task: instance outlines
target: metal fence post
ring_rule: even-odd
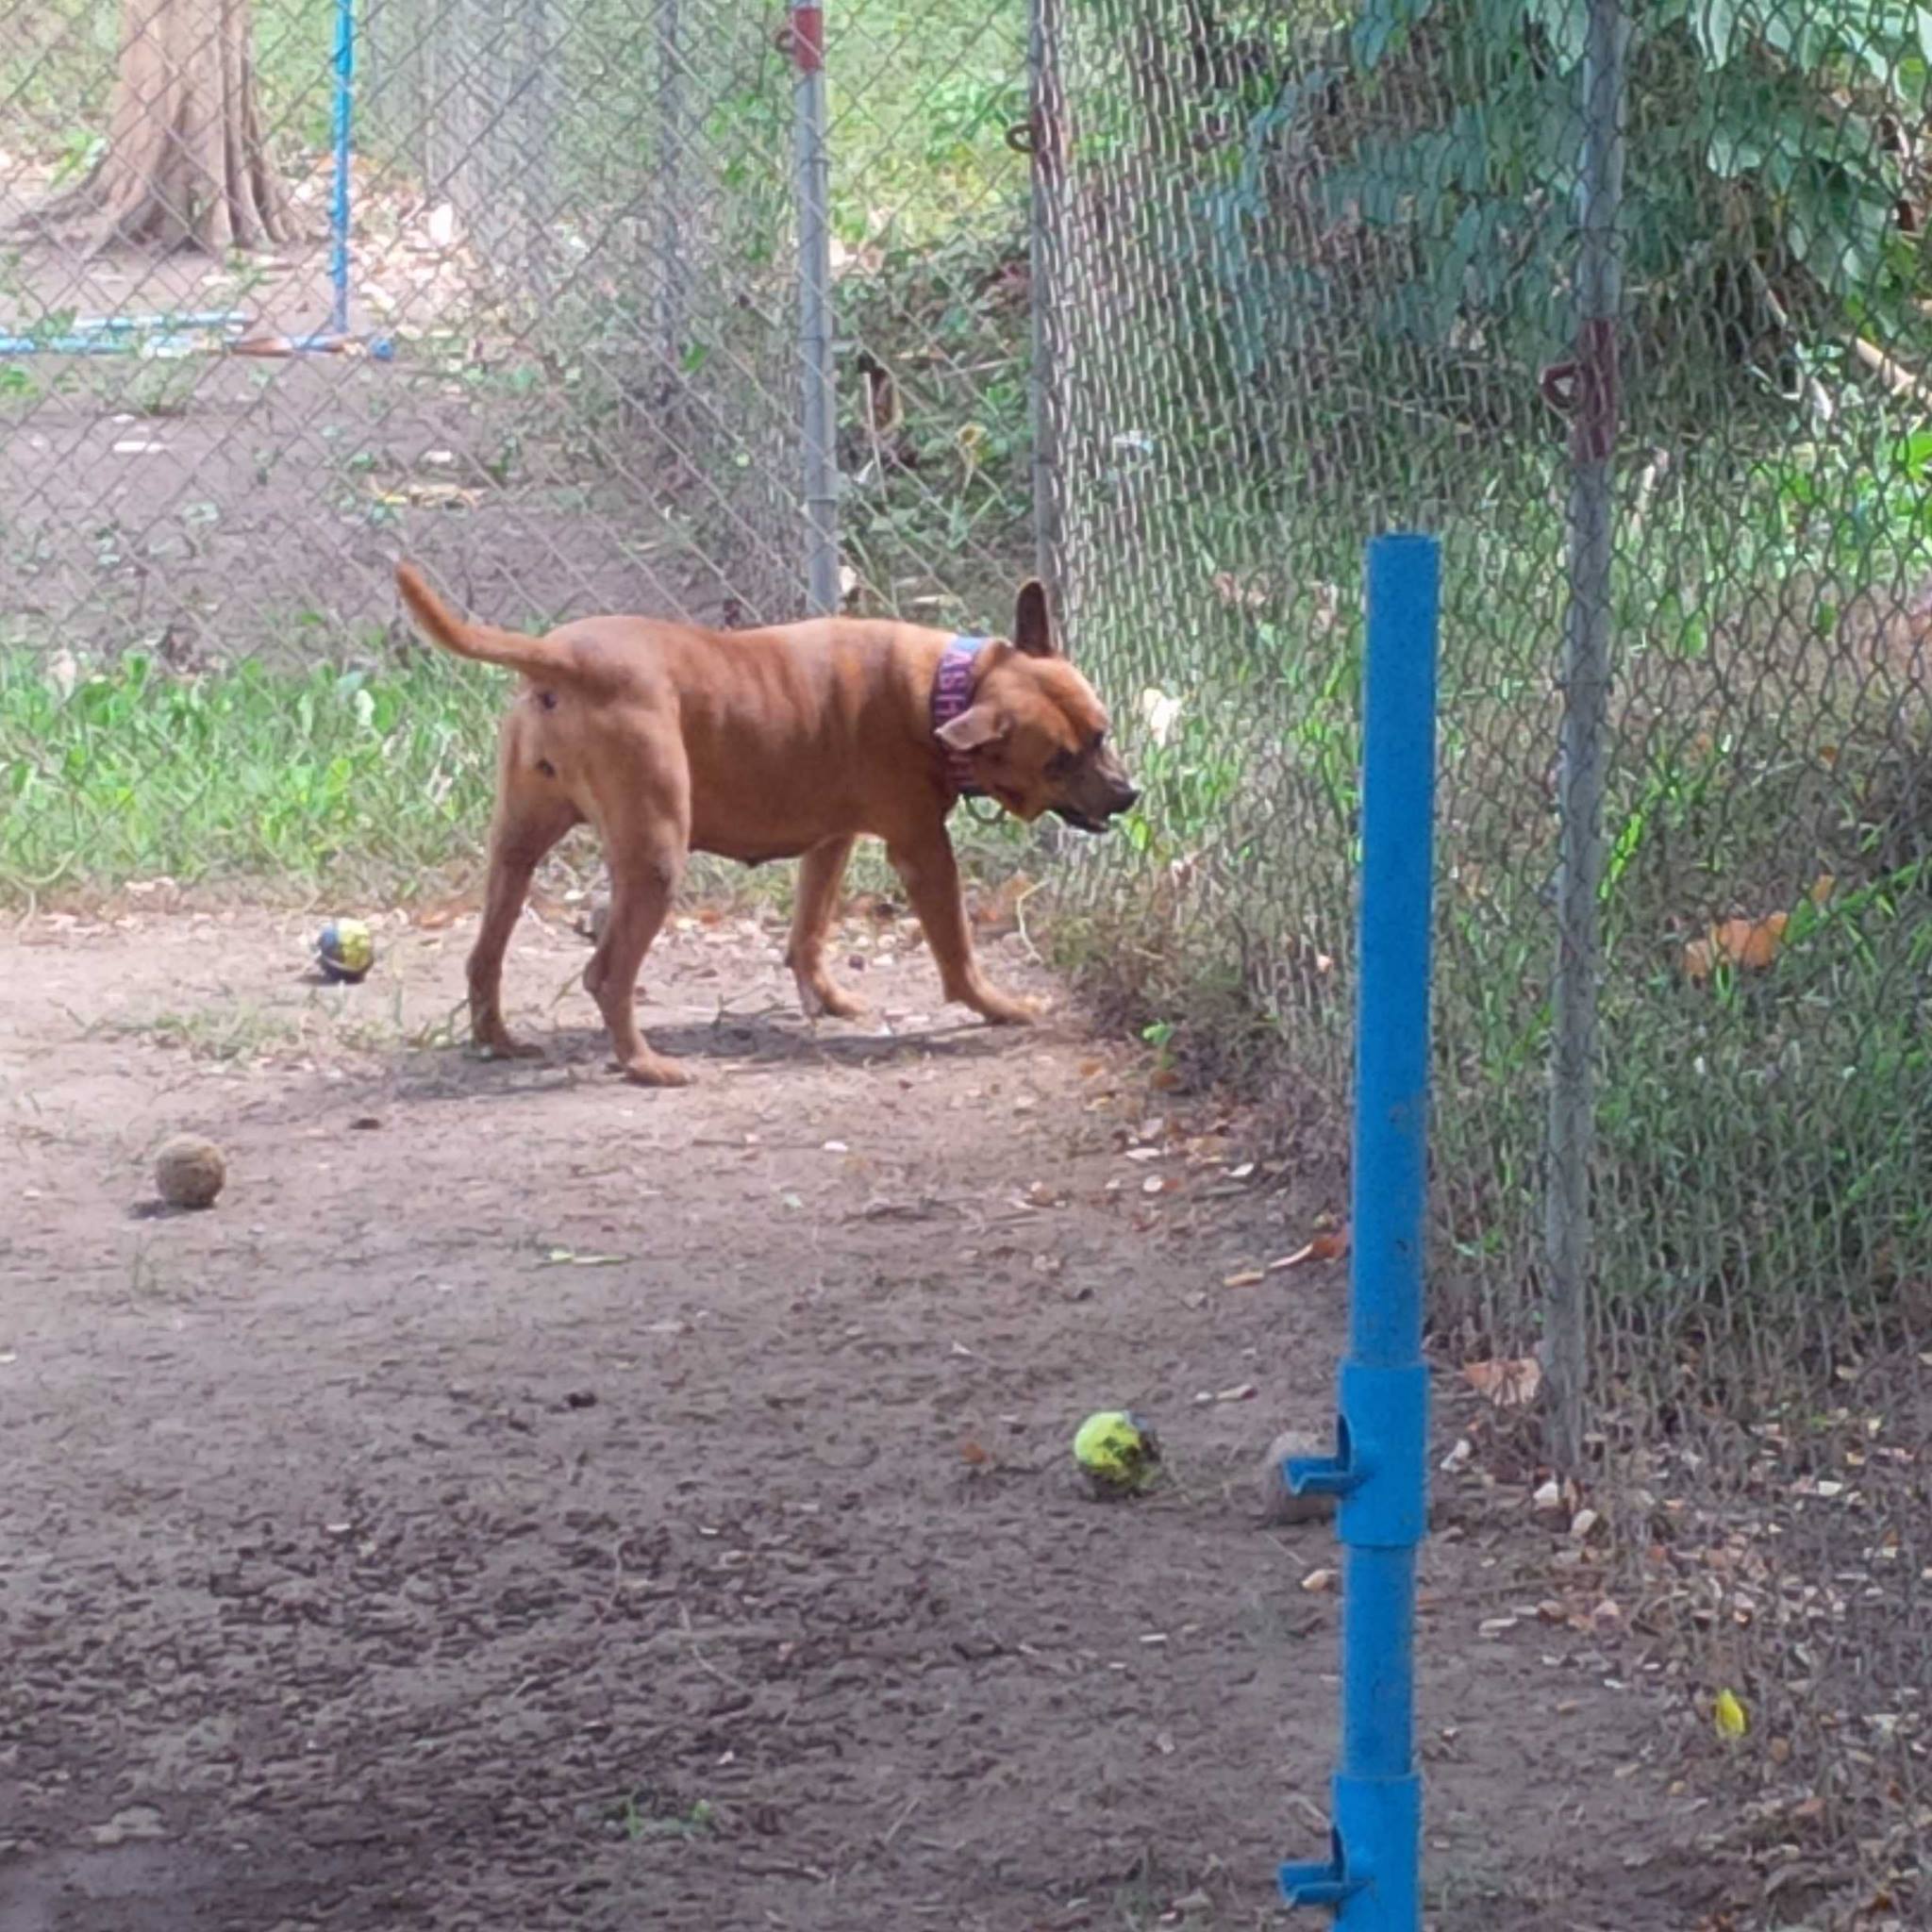
[[[686,58],[682,0],[660,0],[657,12],[658,81],[655,251],[658,279],[654,347],[661,364],[656,392],[659,408],[669,409],[679,395],[688,325],[685,209],[690,192],[686,180],[690,134],[686,125]],[[673,440],[682,441],[682,425],[673,428]]]
[[[525,78],[516,92],[520,107],[514,165],[517,171],[518,197],[524,219],[520,243],[528,278],[539,300],[547,303],[554,291],[556,257],[551,244],[552,224],[556,216],[554,145],[558,94],[556,56],[558,38],[551,0],[522,0],[521,39]]]
[[[793,0],[790,20],[790,47],[794,65],[794,158],[800,260],[799,353],[803,384],[802,431],[804,447],[808,600],[811,614],[836,613],[841,601],[829,217],[829,168],[824,65],[824,14],[821,5]]]
[[[334,27],[332,120],[332,176],[330,206],[330,250],[329,272],[331,290],[330,333],[339,337],[348,334],[349,304],[351,183],[350,176],[356,36],[354,0],[338,0]]]
[[[1057,610],[1061,609],[1061,527],[1060,425],[1062,416],[1059,294],[1061,198],[1064,182],[1064,103],[1059,66],[1060,0],[1031,0],[1029,10],[1029,121],[1026,131],[1031,165],[1029,266],[1031,329],[1030,394],[1036,567]]]
[[[1551,1459],[1561,1472],[1575,1472],[1583,1456],[1589,1302],[1592,1265],[1591,1177],[1594,1135],[1594,1083],[1601,950],[1600,908],[1612,614],[1610,577],[1614,541],[1613,462],[1618,416],[1618,336],[1622,289],[1617,240],[1624,159],[1623,116],[1628,26],[1621,0],[1591,0],[1583,81],[1576,348],[1573,364],[1545,377],[1568,378],[1561,399],[1572,410],[1568,606],[1565,625],[1559,797],[1560,818],[1546,1185],[1543,1357]]]
[[[1350,1352],[1341,1370],[1337,1451],[1330,1457],[1288,1459],[1284,1472],[1293,1491],[1339,1496],[1338,1532],[1344,1548],[1342,1751],[1334,1780],[1330,1857],[1281,1868],[1280,1886],[1290,1904],[1334,1907],[1338,1924],[1362,1932],[1419,1932],[1422,1786],[1413,1747],[1413,1626],[1416,1553],[1426,1528],[1427,1369],[1422,1357],[1440,552],[1434,538],[1396,534],[1374,539],[1368,550],[1359,973],[1357,1027]]]

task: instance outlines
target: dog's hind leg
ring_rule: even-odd
[[[506,769],[490,842],[489,873],[484,915],[467,964],[472,1036],[476,1046],[491,1057],[539,1057],[541,1049],[518,1043],[506,1026],[500,1006],[503,958],[538,863],[580,819],[575,808],[551,782],[534,783],[528,774]]]
[[[825,937],[836,911],[841,883],[856,841],[850,836],[827,841],[807,852],[800,864],[795,905],[786,959],[794,976],[803,1010],[809,1019],[824,1014],[850,1019],[863,1012],[863,1004],[837,985],[825,971],[823,955]]]
[[[675,1060],[654,1052],[645,1041],[635,1018],[636,988],[642,962],[666,916],[689,854],[689,783],[681,769],[675,774],[640,774],[603,826],[610,877],[610,901],[605,934],[584,975],[584,984],[598,1005],[610,1034],[617,1062],[630,1079],[646,1086],[684,1086],[691,1077]]]

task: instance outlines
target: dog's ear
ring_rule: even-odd
[[[941,726],[935,735],[940,742],[950,750],[962,753],[974,751],[1004,741],[1009,733],[1009,722],[991,704],[975,704],[958,717]]]
[[[1022,585],[1017,596],[1013,638],[1014,644],[1021,653],[1035,658],[1049,658],[1060,655],[1053,634],[1046,591],[1039,579],[1029,579]]]

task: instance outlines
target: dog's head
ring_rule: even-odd
[[[1140,795],[1108,741],[1109,717],[1091,685],[1060,652],[1053,635],[1044,590],[1038,581],[1027,581],[1018,594],[1013,638],[991,640],[974,659],[972,702],[963,713],[940,728],[938,738],[948,750],[964,758],[974,782],[1007,809],[1028,823],[1049,810],[1082,831],[1104,832],[1112,817],[1129,808]]]

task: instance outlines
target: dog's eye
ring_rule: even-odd
[[[1090,754],[1097,754],[1103,749],[1107,735],[1104,729],[1094,733],[1091,738],[1087,748]]]

